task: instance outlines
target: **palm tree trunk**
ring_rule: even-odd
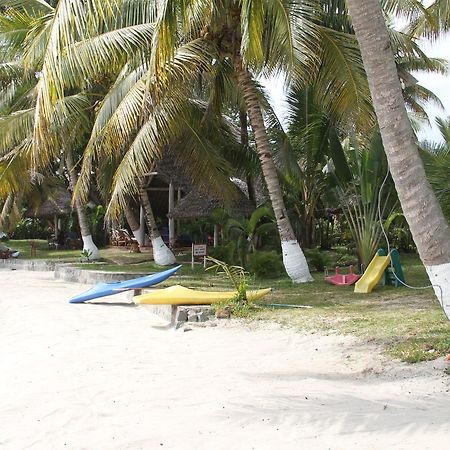
[[[145,215],[147,226],[152,244],[153,250],[153,257],[156,264],[164,266],[174,264],[176,259],[173,253],[163,241],[155,220],[147,192],[141,186],[140,195],[140,199]]]
[[[145,236],[141,229],[140,224],[137,220],[135,216],[131,207],[128,204],[124,206],[124,214],[126,218],[127,222],[130,227],[133,234],[133,235],[138,242],[140,247],[143,247],[144,245]]]
[[[440,301],[448,318],[450,319],[450,229],[425,174],[424,168],[416,144],[416,138],[407,115],[396,66],[379,0],[346,0],[360,47],[385,150],[391,172],[402,207],[420,256]]]
[[[0,214],[0,231],[8,232],[9,230],[10,222],[9,217],[13,207],[14,201],[14,194],[10,193],[6,199],[4,204],[3,205],[2,210]]]
[[[237,81],[243,95],[250,121],[255,137],[257,150],[265,180],[274,212],[280,236],[283,256],[283,262],[287,273],[292,280],[298,283],[312,281],[306,260],[293,231],[283,199],[283,196],[279,182],[276,168],[271,153],[270,145],[265,127],[263,115],[258,99],[258,95],[249,71],[243,65],[242,58],[238,55],[235,59],[235,68],[237,75]]]
[[[248,125],[247,112],[241,109],[239,112],[240,123],[240,127],[241,145],[244,147],[248,147],[249,143],[248,129]],[[256,207],[256,194],[253,175],[249,170],[246,175],[246,180],[248,192],[248,196],[251,203]]]
[[[90,252],[89,260],[100,259],[100,253],[98,248],[95,244],[93,240],[85,210],[79,198],[75,198],[75,209],[77,214],[83,245],[83,250]],[[71,191],[73,192],[78,180],[71,150],[66,150],[66,162],[69,175],[69,182]]]

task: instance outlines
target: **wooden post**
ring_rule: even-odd
[[[192,243],[191,246],[191,267],[193,271],[194,268],[194,243]]]
[[[173,218],[169,216],[169,245],[172,247],[175,243],[175,222]],[[170,182],[169,185],[169,205],[168,210],[169,214],[172,213],[174,206],[175,194],[175,190],[172,182]]]

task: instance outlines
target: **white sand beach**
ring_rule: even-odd
[[[155,320],[145,306],[75,305],[67,303],[68,298],[86,287],[53,279],[53,273],[0,270],[0,448],[16,450],[31,449],[86,449],[90,450],[125,449],[249,450],[254,449],[446,449],[450,447],[450,377],[442,374],[446,363],[441,359],[430,363],[409,365],[389,360],[377,348],[362,344],[354,337],[306,335],[267,324],[247,325],[229,321],[216,327],[196,328],[188,332],[153,327]]]

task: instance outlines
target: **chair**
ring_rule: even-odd
[[[112,230],[111,237],[111,241],[112,245],[122,246],[126,246],[127,247],[135,244],[138,241],[133,237],[132,237],[126,229],[115,229],[117,230]]]

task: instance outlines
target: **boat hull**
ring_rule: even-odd
[[[177,272],[182,266],[180,265],[170,269],[150,275],[133,279],[120,282],[106,283],[99,283],[90,289],[80,294],[73,297],[68,301],[71,303],[81,303],[103,297],[117,294],[129,290],[138,289],[154,285],[164,281]]]
[[[237,292],[233,291],[223,292],[215,292],[201,291],[189,289],[182,286],[177,285],[163,289],[159,289],[134,297],[134,302],[137,304],[146,304],[159,305],[163,304],[176,305],[202,305],[215,303],[223,301],[229,300],[236,296]],[[247,297],[250,301],[254,301],[258,300],[271,292],[271,288],[252,291],[247,291]]]

